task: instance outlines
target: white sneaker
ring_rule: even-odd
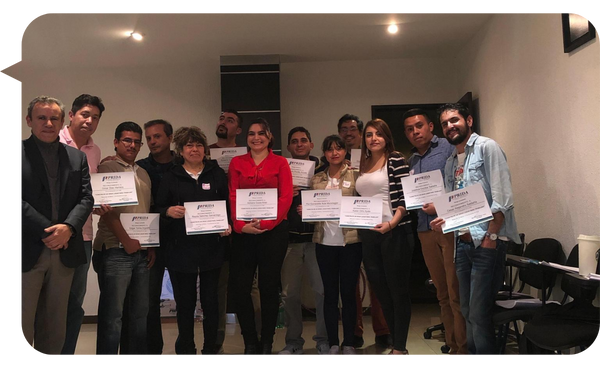
[[[299,347],[291,345],[286,345],[278,354],[286,355],[295,354],[303,354],[303,349]]]
[[[331,346],[329,350],[328,354],[340,354],[340,347],[337,345],[333,345],[335,346]]]
[[[352,355],[356,354],[355,348],[351,346],[343,346],[342,349],[342,354],[348,354]]]

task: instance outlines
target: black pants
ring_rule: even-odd
[[[155,249],[156,258],[153,266],[149,271],[149,308],[147,320],[147,336],[148,354],[162,354],[164,342],[163,341],[161,323],[160,309],[163,279],[165,270],[165,250],[159,247]]]
[[[328,339],[330,346],[339,345],[338,328],[339,314],[338,302],[341,294],[342,304],[343,346],[354,346],[354,331],[356,326],[357,316],[356,289],[362,257],[362,248],[361,243],[354,243],[343,246],[331,246],[316,244],[316,256],[322,279],[324,291],[324,316]]]
[[[259,342],[255,322],[254,309],[251,297],[251,292],[254,275],[258,266],[258,286],[260,295],[261,315],[261,339],[263,344],[272,344],[275,331],[279,306],[279,290],[281,286],[281,269],[286,254],[289,236],[288,231],[288,224],[285,220],[273,229],[257,235],[234,233],[231,250],[228,298],[231,308],[237,315],[245,345],[255,344]]]
[[[220,268],[210,270],[197,273],[185,273],[169,270],[174,296],[177,308],[177,313],[178,337],[175,344],[175,350],[177,354],[196,354],[196,348],[194,340],[194,316],[197,299],[197,279],[200,278],[199,286],[200,300],[204,316],[203,322],[204,342],[203,354],[216,354],[215,347],[218,324],[218,283],[220,272]]]
[[[358,230],[363,246],[363,261],[368,278],[381,304],[384,315],[393,340],[394,350],[406,350],[406,345],[411,315],[411,306],[409,288],[410,269],[414,247],[414,240],[411,224],[396,227],[390,232],[383,234],[370,230]]]

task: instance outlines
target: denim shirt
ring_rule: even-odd
[[[442,173],[442,177],[444,177],[444,170],[446,161],[451,155],[454,149],[454,147],[444,138],[441,139],[434,135],[429,148],[423,155],[419,154],[415,147],[413,150],[413,154],[408,160],[410,167],[410,175],[414,175],[436,170],[440,170]],[[418,219],[417,231],[420,232],[431,230],[429,223],[436,218],[436,215],[428,215],[423,210],[419,209],[417,213]]]
[[[505,154],[499,145],[492,139],[472,133],[465,147],[464,179],[466,186],[481,183],[492,213],[502,212],[504,216],[504,221],[497,236],[504,236],[520,245],[520,240],[517,229],[514,211],[513,197],[510,174]],[[448,192],[454,190],[454,173],[458,164],[456,148],[446,162],[445,171],[445,187]],[[480,245],[489,226],[489,221],[469,227],[475,248]]]

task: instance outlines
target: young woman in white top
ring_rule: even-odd
[[[409,167],[401,153],[395,151],[391,132],[387,124],[381,118],[367,122],[363,132],[360,175],[356,182],[356,189],[360,196],[382,198],[383,210],[382,222],[373,229],[358,230],[363,246],[363,261],[368,279],[381,304],[393,341],[393,348],[389,354],[408,354],[406,344],[411,314],[409,287],[410,266],[414,247],[414,238],[405,206],[400,177],[409,176]]]

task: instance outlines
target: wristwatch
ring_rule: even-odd
[[[492,233],[486,232],[485,235],[486,238],[487,236],[490,240],[495,241],[497,240],[498,236],[496,233]]]

